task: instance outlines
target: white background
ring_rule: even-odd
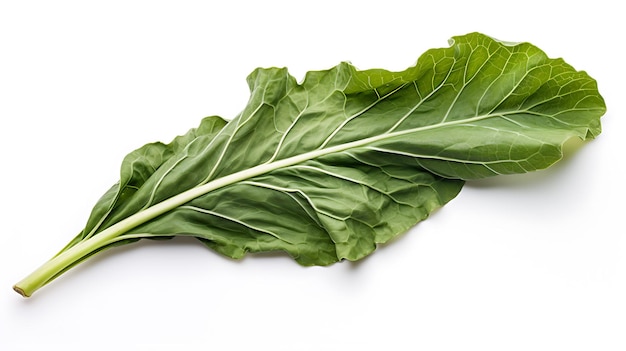
[[[626,350],[626,242],[624,226],[624,153],[626,149],[623,36],[623,19],[614,1],[570,2],[530,1],[519,2],[441,1],[274,1],[166,2],[158,1],[2,1],[0,7],[0,221],[0,350],[466,350]],[[448,37],[478,31],[503,40],[532,42],[553,57],[560,57],[596,78],[608,106],[601,137],[569,153],[564,161],[547,171],[468,183],[459,196],[423,223],[359,263],[342,263],[329,267],[304,268],[282,255],[264,255],[233,261],[219,256],[193,240],[147,241],[106,252],[79,266],[26,300],[13,292],[10,287],[54,254],[81,229],[93,204],[118,177],[119,164],[126,153],[151,141],[167,141],[197,125],[204,115],[236,116],[249,97],[245,77],[257,66],[286,66],[300,80],[308,70],[325,69],[346,60],[361,68],[405,69],[429,48],[447,46]]]

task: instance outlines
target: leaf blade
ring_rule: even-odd
[[[234,213],[215,211],[221,204],[209,198],[223,196],[221,188],[234,191],[241,207],[249,198],[234,189],[239,183],[276,190],[281,188],[288,201],[303,211],[294,217],[308,218],[326,234],[299,233],[315,237],[318,244],[328,235],[337,251],[337,260],[359,258],[371,252],[379,240],[374,239],[382,229],[371,230],[375,224],[353,218],[365,210],[371,218],[394,199],[358,210],[358,206],[369,203],[367,196],[351,198],[348,205],[330,201],[331,196],[320,189],[341,189],[331,181],[341,179],[346,190],[340,193],[353,195],[356,191],[384,193],[371,184],[360,183],[347,175],[356,165],[345,160],[319,167],[322,160],[345,154],[354,159],[367,159],[373,153],[392,159],[412,159],[412,165],[397,161],[417,173],[431,173],[442,185],[429,198],[439,198],[436,204],[387,236],[392,237],[404,231],[456,196],[464,180],[501,174],[522,173],[547,167],[562,157],[561,146],[570,137],[588,138],[599,134],[599,117],[605,108],[594,81],[586,73],[577,71],[560,59],[550,59],[541,50],[527,43],[508,45],[477,33],[455,38],[452,47],[427,51],[413,67],[401,72],[391,72],[380,69],[360,71],[346,62],[325,71],[309,72],[302,83],[298,84],[285,68],[256,69],[248,78],[251,95],[247,106],[240,115],[208,140],[192,140],[200,157],[179,157],[151,189],[149,200],[142,200],[144,208],[181,192],[180,178],[193,177],[182,189],[198,189],[185,208],[244,227],[249,236],[238,239],[237,249],[227,250],[232,257],[240,257],[243,252],[276,249],[288,251],[295,257],[300,256],[289,241],[283,240],[269,224],[259,226],[248,224],[265,218],[248,218],[245,222]],[[265,179],[281,179],[286,170],[295,171],[302,177],[308,171],[315,171],[314,181],[293,180],[289,183]],[[163,225],[158,220],[132,230],[127,234],[138,235],[143,231],[155,236]],[[226,235],[218,240],[215,234],[195,231],[193,235],[206,241],[228,242]],[[265,209],[270,217],[277,214],[258,200],[248,210]],[[184,228],[166,227],[162,235],[184,235]],[[277,231],[295,231],[295,224]],[[370,173],[376,173],[375,167],[370,164]],[[185,221],[177,219],[168,222],[177,223]],[[259,244],[259,240],[273,243]],[[273,238],[258,239],[268,235]]]

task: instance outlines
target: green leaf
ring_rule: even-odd
[[[196,237],[212,249],[237,259],[249,252],[284,250],[302,265],[325,265],[345,259],[357,260],[371,253],[377,246],[401,234],[457,195],[466,180],[502,174],[522,173],[548,167],[562,157],[562,145],[570,138],[590,139],[600,134],[600,117],[606,108],[593,79],[558,59],[551,59],[531,44],[506,44],[477,33],[453,38],[450,47],[428,50],[413,67],[399,73],[378,69],[360,71],[346,62],[328,70],[309,72],[301,84],[283,68],[256,69],[248,78],[251,96],[242,113],[228,123],[218,117],[206,118],[199,127],[167,144],[149,144],[129,154],[122,163],[121,180],[96,205],[84,230],[62,252],[16,286],[16,290],[26,296],[87,256],[110,246],[144,238]]]

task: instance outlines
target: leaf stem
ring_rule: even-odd
[[[54,257],[16,284],[13,289],[24,297],[29,297],[37,290],[45,285],[70,266],[87,256],[91,253],[105,246],[111,240],[105,236],[96,236],[80,242]]]
[[[191,194],[187,191],[135,214],[105,229],[101,232],[80,242],[57,255],[41,266],[15,285],[13,288],[16,292],[25,297],[29,297],[37,290],[45,285],[74,264],[100,249],[120,239],[120,236],[133,228],[150,220],[190,200]]]
[[[14,286],[13,289],[24,297],[28,297],[76,263],[100,249],[120,239],[123,234],[136,227],[152,219],[211,191],[279,169],[329,154],[372,144],[385,139],[407,134],[420,132],[435,128],[476,121],[493,117],[498,117],[502,115],[487,114],[457,121],[450,121],[430,126],[423,126],[406,130],[390,132],[376,136],[332,146],[325,145],[320,149],[268,163],[262,164],[218,178],[181,193],[138,212],[69,248],[51,259]]]

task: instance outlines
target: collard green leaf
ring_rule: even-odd
[[[248,78],[251,96],[242,113],[228,123],[216,116],[203,120],[201,126],[167,144],[149,144],[129,154],[122,164],[121,180],[96,205],[84,231],[47,265],[50,272],[73,265],[74,258],[117,243],[144,238],[194,236],[218,252],[237,259],[249,252],[284,250],[302,265],[325,265],[345,259],[356,260],[372,252],[378,243],[384,243],[410,228],[456,196],[466,180],[502,174],[522,173],[548,167],[562,157],[562,144],[570,138],[590,139],[600,134],[600,117],[606,109],[594,80],[583,72],[577,71],[560,59],[551,59],[531,44],[506,44],[477,33],[453,38],[450,47],[429,50],[419,58],[415,66],[399,73],[378,69],[360,71],[346,62],[328,70],[309,72],[300,84],[283,68],[256,69]],[[26,296],[50,280],[42,274],[15,288]]]

